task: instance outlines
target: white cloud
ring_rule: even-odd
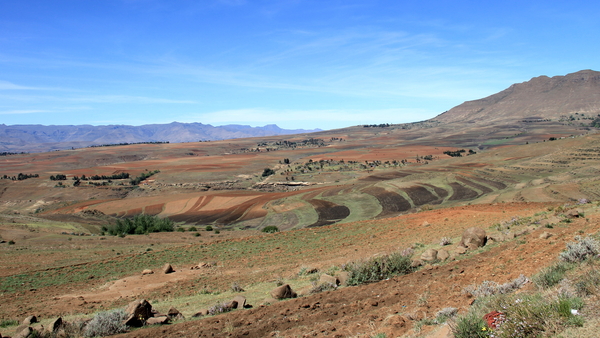
[[[44,110],[38,110],[32,109],[30,110],[16,110],[4,111],[0,111],[0,115],[14,115],[23,114],[42,113],[50,113],[54,111]]]
[[[41,88],[31,87],[19,85],[6,81],[0,80],[0,90],[39,90],[43,88]]]

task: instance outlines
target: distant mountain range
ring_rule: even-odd
[[[87,147],[97,145],[125,143],[156,142],[167,142],[174,143],[187,142],[210,141],[239,138],[269,136],[295,134],[320,131],[320,129],[309,130],[297,129],[293,130],[283,129],[273,124],[262,127],[253,127],[245,125],[235,125],[215,126],[199,123],[184,123],[175,122],[168,124],[152,124],[139,126],[119,125],[96,126],[88,125],[8,125],[0,124],[0,152],[41,152],[64,149]]]
[[[502,121],[508,122],[518,120],[540,120],[547,119],[558,120],[568,118],[572,115],[576,114],[580,116],[595,117],[600,113],[600,72],[589,70],[583,70],[563,76],[546,77],[548,76],[541,76],[533,78],[529,81],[512,85],[505,90],[482,99],[465,102],[434,118],[434,120],[446,123],[455,122],[462,122],[487,124]]]

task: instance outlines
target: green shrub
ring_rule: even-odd
[[[556,285],[564,278],[566,272],[574,268],[574,265],[569,263],[563,262],[558,262],[544,269],[539,273],[533,277],[533,282],[539,287],[546,289]]]
[[[104,226],[102,227],[102,231],[111,235],[119,236],[127,234],[145,234],[153,232],[170,232],[174,231],[174,222],[167,218],[162,218],[143,214],[134,216],[133,218],[118,219],[114,225]]]
[[[195,226],[191,226],[193,227],[188,228],[189,233],[190,232],[197,231],[197,228]]]
[[[127,319],[127,313],[122,309],[121,309],[97,313],[93,318],[86,326],[84,332],[84,337],[101,337],[126,332],[128,327],[124,324],[124,320]]]
[[[14,245],[15,243],[15,241],[13,240],[9,240],[8,243],[10,245]]]
[[[181,227],[178,227],[177,230],[179,232],[185,232],[186,231],[185,228]]]
[[[213,227],[211,225],[207,225],[205,228],[206,231],[213,231]]]
[[[274,233],[279,231],[278,227],[274,226],[266,226],[260,231],[267,233]]]
[[[376,257],[370,259],[366,261],[358,262],[352,262],[344,265],[343,269],[349,272],[350,276],[348,281],[348,285],[357,285],[367,283],[375,282],[399,275],[407,274],[415,270],[411,266],[411,260],[409,256],[405,256],[400,253],[393,253],[393,254]]]

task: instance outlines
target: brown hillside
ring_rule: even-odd
[[[468,101],[438,116],[433,119],[442,122],[474,122],[489,123],[499,121],[535,120],[550,119],[554,120],[565,119],[575,113],[589,117],[597,115],[600,111],[600,72],[589,70],[583,70],[563,76],[548,77],[544,76],[535,77],[529,81],[512,85],[503,91],[479,100]]]

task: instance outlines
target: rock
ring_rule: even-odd
[[[176,309],[176,308],[172,307],[168,310],[167,315],[170,319],[177,320],[182,320],[186,318]]]
[[[582,216],[583,214],[583,213],[582,209],[578,208],[574,208],[576,209],[570,209],[570,210],[566,212],[566,216],[570,218],[579,218],[581,214]]]
[[[430,224],[428,221],[424,221],[421,226],[423,227],[427,227],[431,225]]]
[[[474,249],[485,246],[486,241],[486,233],[483,229],[476,227],[472,227],[467,229],[463,232],[462,237],[459,245],[470,249]]]
[[[445,261],[450,258],[450,255],[448,251],[443,249],[442,249],[437,252],[437,259],[442,260],[440,261]]]
[[[390,326],[396,329],[399,329],[404,328],[409,320],[405,317],[401,315],[394,315],[390,316],[384,320],[384,325],[386,326]]]
[[[467,252],[467,248],[466,248],[462,246],[458,246],[455,248],[455,252],[457,255],[461,255],[466,253]]]
[[[488,240],[491,240],[498,243],[500,242],[504,242],[506,239],[504,235],[500,233],[496,233],[488,236]]]
[[[152,271],[154,270],[146,269],[142,271],[142,275],[147,275],[155,273]]]
[[[337,277],[332,276],[327,274],[322,274],[320,277],[319,281],[320,285],[322,283],[328,283],[334,285],[340,285],[340,282]]]
[[[233,306],[235,302],[235,306],[230,307],[233,309],[243,309],[246,305],[246,298],[243,296],[239,295],[235,297],[231,302],[231,303]]]
[[[430,248],[431,249],[427,249],[420,257],[421,260],[427,262],[435,261],[437,258],[438,251]]]
[[[193,318],[196,318],[208,315],[208,313],[209,313],[207,309],[204,309],[192,315]]]
[[[206,262],[201,262],[197,265],[192,267],[191,269],[194,270],[199,269],[210,268],[217,264]]]
[[[295,298],[298,296],[297,295],[288,284],[286,284],[272,290],[270,294],[273,298],[278,299]]]
[[[163,266],[162,270],[164,274],[167,274],[175,272],[175,271],[172,266],[168,263],[167,263]]]
[[[161,316],[157,317],[151,317],[146,320],[146,324],[149,325],[155,325],[160,324],[158,325],[168,324],[169,322],[169,317],[167,316]]]
[[[539,238],[542,239],[547,239],[553,236],[553,234],[547,231],[545,231],[541,234],[540,234]]]
[[[62,317],[59,317],[53,321],[48,327],[51,332],[56,332],[60,330],[63,327],[64,323]]]
[[[483,317],[486,322],[488,327],[492,329],[496,329],[505,319],[505,315],[502,313],[494,310]]]
[[[540,226],[545,227],[551,226],[557,224],[561,222],[561,220],[560,218],[555,216],[551,216],[551,217],[541,220],[539,223]]]
[[[128,315],[128,317],[125,322],[126,325],[134,327],[139,327],[143,326],[146,320],[152,316],[152,307],[148,301],[144,300],[137,300],[130,303],[125,310]]]
[[[34,315],[30,315],[32,316],[29,316],[22,321],[22,324],[28,326],[34,323],[37,323],[38,321],[37,317]]]
[[[313,287],[312,285],[308,285],[301,288],[297,291],[297,295],[300,297],[306,296],[311,294]]]
[[[269,297],[262,301],[261,306],[264,306],[276,303],[277,301],[278,300],[272,297]]]
[[[412,259],[411,262],[411,267],[416,268],[421,266],[425,263],[422,260],[418,259]]]
[[[27,326],[24,326],[21,330],[21,326],[19,326],[15,332],[17,333],[12,337],[15,338],[26,338],[32,335],[33,331],[31,327]]]
[[[339,285],[346,286],[350,276],[349,272],[345,271],[341,271],[337,273],[336,275],[337,279],[338,277]]]

